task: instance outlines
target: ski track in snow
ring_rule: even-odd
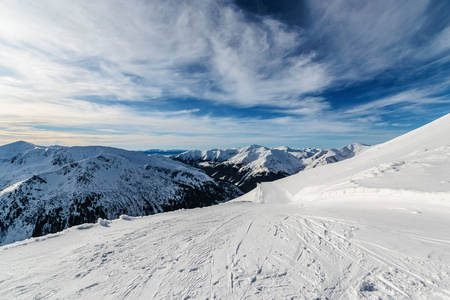
[[[81,225],[56,234],[0,247],[0,290],[5,299],[86,299],[90,298],[121,299],[259,299],[277,298],[282,299],[348,299],[361,298],[374,299],[391,297],[395,299],[444,299],[450,297],[450,268],[448,262],[441,259],[450,256],[450,240],[432,239],[408,232],[390,232],[389,228],[377,227],[370,224],[366,228],[360,223],[322,216],[318,211],[293,205],[275,205],[241,202],[139,218],[123,218],[112,222],[106,221],[93,225]],[[406,254],[394,248],[358,238],[360,232],[370,229],[371,235],[398,238],[412,246],[418,243],[434,250],[429,253],[443,252],[448,256],[424,257]]]

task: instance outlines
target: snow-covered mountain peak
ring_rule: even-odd
[[[37,147],[33,144],[28,142],[23,141],[20,141],[12,143],[6,145],[0,146],[0,159],[11,159],[19,153],[23,153],[27,151],[35,149]]]
[[[226,180],[235,184],[244,191],[248,191],[256,186],[256,182],[261,182],[270,181],[288,176],[296,173],[306,168],[311,164],[311,168],[345,159],[351,157],[369,147],[361,144],[353,144],[340,149],[326,150],[311,148],[307,148],[295,149],[284,146],[275,148],[269,148],[257,145],[252,145],[244,147],[219,150],[217,149],[206,151],[195,150],[182,153],[173,157],[175,159],[203,169],[209,175],[217,179]]]
[[[35,147],[35,145],[29,142],[23,141],[17,141],[15,142],[1,146],[0,145],[0,149],[16,149],[31,148]]]
[[[277,149],[283,151],[288,151],[292,149],[293,148],[291,148],[287,146],[280,146],[273,149]]]

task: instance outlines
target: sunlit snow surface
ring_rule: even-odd
[[[317,299],[450,299],[450,114],[402,137],[374,147],[351,159],[309,170],[273,183],[264,183],[253,191],[229,203],[201,209],[186,210],[138,218],[123,217],[112,222],[101,220],[97,224],[81,225],[56,234],[15,243],[0,247],[0,296],[6,299],[184,299]]]

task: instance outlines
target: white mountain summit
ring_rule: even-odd
[[[244,191],[249,191],[255,187],[257,183],[271,181],[295,174],[303,170],[343,160],[352,157],[370,147],[362,144],[352,144],[342,148],[325,150],[314,148],[307,148],[295,149],[284,146],[275,148],[271,148],[255,145],[244,147],[219,150],[217,149],[205,151],[196,150],[188,151],[172,157],[175,159],[199,168],[203,170],[209,175],[214,178],[228,181],[234,184]]]

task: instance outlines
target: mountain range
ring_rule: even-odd
[[[8,243],[34,236],[39,236],[60,231],[71,226],[89,222],[96,222],[98,218],[113,219],[117,218],[122,214],[133,216],[141,216],[183,208],[201,207],[229,200],[241,194],[240,190],[231,184],[213,179],[200,170],[157,154],[149,156],[143,153],[106,147],[66,147],[58,146],[44,147],[25,142],[17,142],[0,147],[0,244]]]
[[[314,148],[307,148],[295,149],[284,146],[275,148],[271,148],[255,145],[244,147],[219,150],[217,149],[205,151],[197,150],[188,151],[171,157],[180,161],[205,171],[208,175],[214,178],[227,181],[234,184],[246,193],[256,187],[257,183],[271,181],[289,176],[304,170],[348,159],[369,148],[369,146],[356,143],[337,149],[330,149],[326,150]]]

